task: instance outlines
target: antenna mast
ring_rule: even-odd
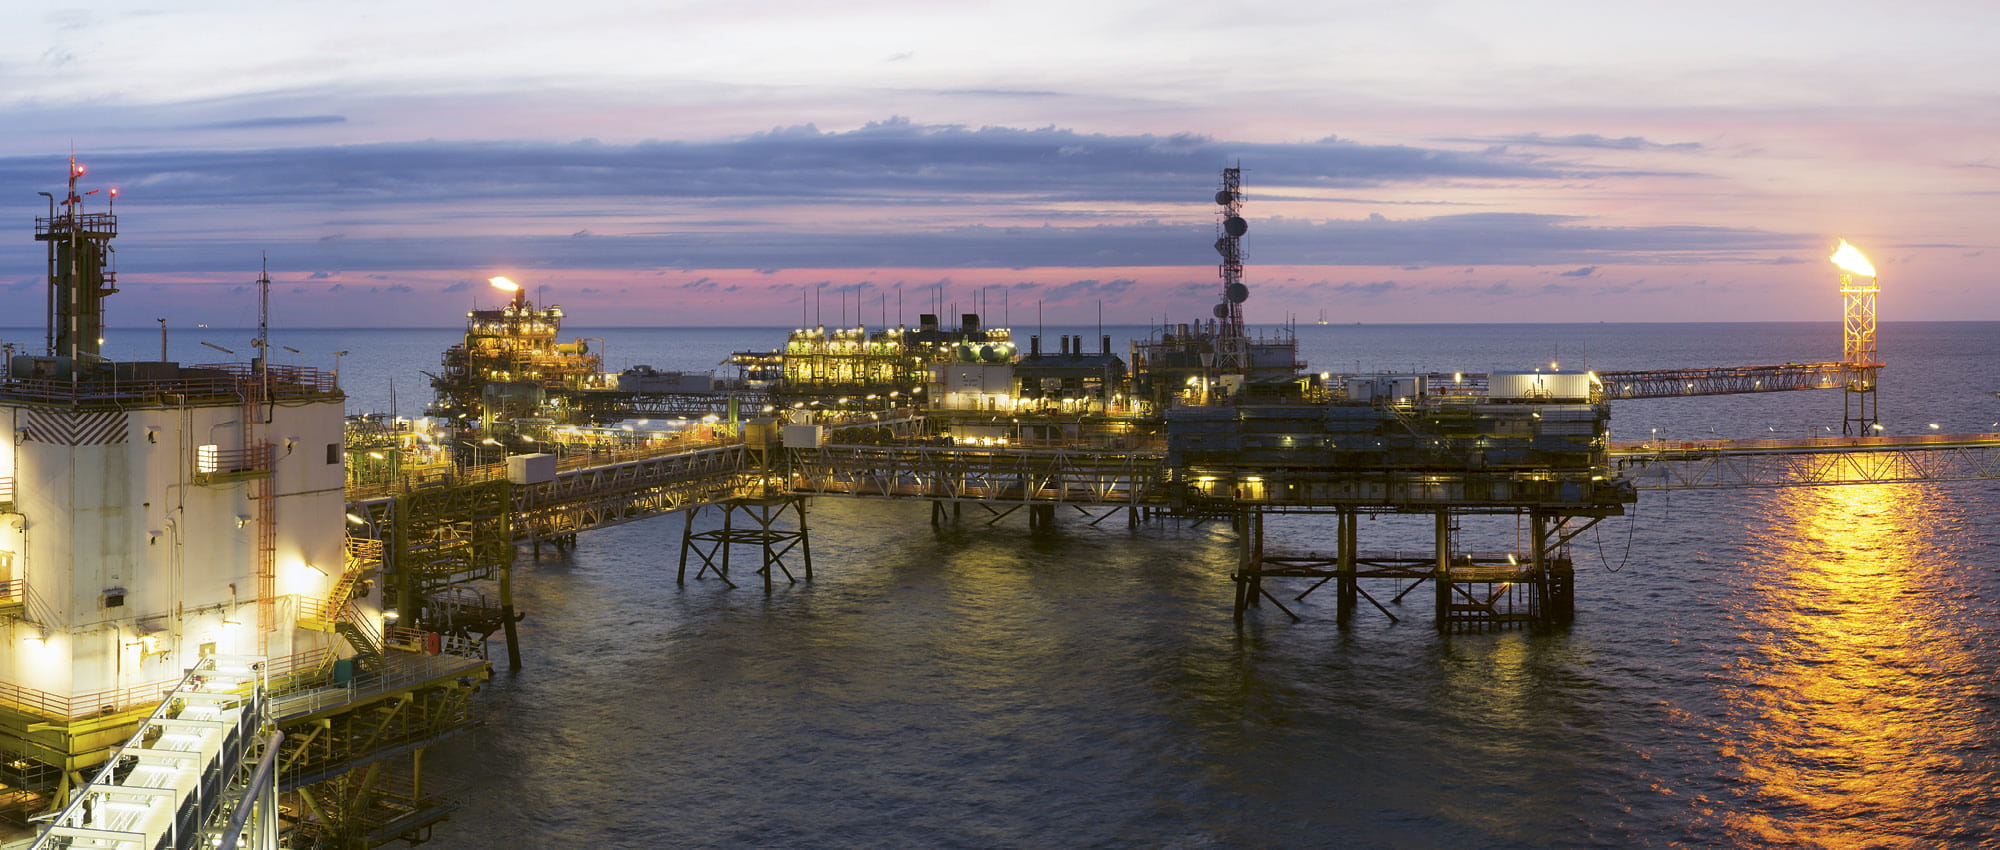
[[[260,276],[257,282],[259,286],[258,329],[257,338],[253,344],[257,350],[255,366],[258,384],[261,392],[269,393],[269,374],[268,329],[270,280],[268,274],[268,254],[260,251]]]
[[[1214,246],[1222,258],[1219,268],[1221,280],[1221,299],[1213,311],[1218,323],[1215,370],[1217,374],[1248,375],[1250,363],[1245,339],[1242,305],[1249,295],[1242,281],[1244,258],[1241,239],[1247,232],[1248,224],[1241,214],[1243,199],[1240,167],[1223,168],[1221,186],[1214,198],[1220,207],[1219,236]]]
[[[268,276],[268,254],[260,251],[260,276],[258,280],[259,288],[258,336],[255,345],[259,352],[259,358],[267,358],[268,332],[269,291],[271,282]]]

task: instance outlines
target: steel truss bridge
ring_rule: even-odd
[[[1740,394],[1801,390],[1843,389],[1857,372],[1880,369],[1883,363],[1831,361],[1752,366],[1613,371],[1596,373],[1606,399],[1614,400]],[[1490,377],[1484,374],[1457,375],[1434,373],[1427,376],[1431,386],[1440,392],[1448,394],[1468,388],[1475,394],[1482,392]]]
[[[1817,362],[1759,366],[1605,372],[1598,375],[1608,399],[1658,398],[1816,389],[1842,389],[1857,370],[1880,368],[1881,363]]]
[[[576,466],[560,471],[551,483],[512,487],[510,533],[517,542],[532,542],[730,500],[788,495],[826,496],[986,504],[993,507],[1070,505],[1088,508],[1167,508],[1176,490],[1193,492],[1192,504],[1223,512],[1234,506],[1310,507],[1316,498],[1286,499],[1268,491],[1226,492],[1176,480],[1163,452],[1085,449],[831,444],[812,449],[758,449],[736,443]],[[1612,444],[1604,456],[1612,477],[1641,491],[1983,480],[2000,478],[2000,434]],[[1406,474],[1409,502],[1433,503],[1415,489],[1476,484],[1480,475],[1445,470]],[[358,516],[382,516],[395,496],[379,495],[349,504]],[[1370,496],[1331,496],[1322,506],[1384,499],[1384,490]],[[494,479],[499,469],[468,472],[459,483]]]
[[[1499,587],[1531,582],[1491,579],[1520,565],[1476,558],[1465,563],[1404,559],[1392,570],[1357,550],[1321,555],[1262,551],[1261,516],[1270,513],[1337,513],[1351,528],[1352,516],[1371,513],[1522,514],[1548,526],[1532,564],[1559,558],[1562,543],[1573,531],[1618,514],[1643,491],[1984,480],[2000,478],[2000,434],[1613,444],[1590,467],[1549,471],[1268,469],[1208,475],[1172,468],[1164,451],[834,443],[804,450],[738,442],[598,461],[577,458],[548,483],[507,486],[495,468],[471,471],[462,483],[437,482],[403,493],[351,503],[352,533],[402,553],[401,605],[408,608],[470,582],[506,577],[514,545],[571,545],[579,532],[685,511],[682,576],[689,551],[701,558],[697,578],[713,573],[727,582],[731,546],[761,547],[766,587],[777,573],[792,575],[780,556],[798,550],[810,575],[804,500],[812,496],[927,501],[935,524],[969,506],[985,511],[988,525],[1025,510],[1030,528],[1055,522],[1059,511],[1074,511],[1095,526],[1123,511],[1130,526],[1159,514],[1238,524],[1255,515],[1255,549],[1237,575],[1253,577],[1239,606],[1277,599],[1262,589],[1262,578],[1347,577],[1341,588],[1343,601],[1369,597],[1351,579],[1417,576],[1436,566],[1465,600],[1440,602],[1440,614],[1469,618],[1494,609]],[[511,623],[511,605],[503,588],[501,600],[453,604],[450,615],[462,622]],[[722,531],[695,531],[695,514],[710,507],[723,510]],[[1539,610],[1566,608],[1567,590],[1537,596]]]
[[[1612,470],[1640,490],[1668,490],[1962,481],[2000,478],[2000,434],[1900,437],[1850,437],[1813,440],[1767,440],[1613,444],[1608,454]]]

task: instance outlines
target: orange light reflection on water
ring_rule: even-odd
[[[1981,741],[1978,694],[1969,691],[1965,671],[1978,662],[1951,622],[1949,603],[1933,593],[1943,568],[1924,539],[1943,530],[1934,506],[1940,492],[1926,485],[1853,485],[1785,490],[1774,497],[1771,529],[1758,543],[1771,549],[1753,560],[1750,592],[1741,597],[1739,618],[1755,625],[1742,635],[1748,647],[1732,666],[1720,754],[1739,773],[1741,801],[1714,801],[1713,815],[1735,836],[1765,845],[1878,846],[1933,840],[1951,826],[1929,822],[1941,794],[1956,792]]]

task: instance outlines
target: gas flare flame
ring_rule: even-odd
[[[1842,238],[1837,249],[1830,259],[1835,264],[1844,271],[1872,278],[1878,277],[1875,268],[1861,252]]]
[[[512,292],[519,291],[521,287],[517,284],[506,277],[502,276],[498,276],[489,279],[489,283],[493,286],[499,289]]]

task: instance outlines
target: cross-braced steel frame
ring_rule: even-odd
[[[1295,621],[1302,618],[1264,583],[1295,579],[1309,583],[1290,598],[1298,604],[1330,582],[1336,586],[1338,621],[1343,627],[1351,623],[1360,600],[1366,600],[1393,623],[1401,620],[1369,587],[1374,587],[1395,605],[1427,582],[1432,586],[1436,627],[1442,630],[1567,624],[1574,619],[1574,571],[1567,549],[1569,541],[1618,509],[1600,508],[1584,514],[1522,506],[1509,512],[1490,509],[1474,511],[1435,510],[1433,546],[1430,551],[1364,551],[1359,548],[1358,517],[1368,513],[1406,513],[1393,508],[1352,506],[1332,509],[1337,526],[1335,552],[1280,552],[1264,548],[1264,510],[1244,509],[1237,519],[1240,532],[1234,616],[1240,625],[1247,611],[1268,601]],[[1453,549],[1456,518],[1470,514],[1516,514],[1527,519],[1531,531],[1525,552],[1472,552]]]
[[[1623,448],[1610,452],[1610,463],[1617,474],[1640,490],[1705,489],[1956,481],[2000,478],[2000,443],[1991,435],[1944,435],[1927,437],[1856,437],[1805,443],[1772,441],[1708,441],[1680,449]]]
[[[806,511],[806,497],[788,494],[758,498],[734,499],[686,509],[677,584],[685,584],[690,552],[700,559],[696,580],[712,574],[733,589],[736,585],[730,578],[731,551],[738,545],[757,547],[760,557],[758,575],[762,577],[765,593],[773,592],[775,574],[782,573],[790,584],[799,580],[785,561],[796,550],[801,561],[805,580],[812,580],[812,561]],[[693,529],[698,516],[710,507],[721,511],[722,528],[698,532]],[[793,527],[785,528],[779,525],[788,511],[794,515]]]
[[[983,503],[1109,505],[1132,506],[1165,502],[1160,486],[1165,479],[1163,453],[1154,452],[1053,449],[990,449],[950,446],[895,447],[843,445],[792,452],[788,483],[794,492],[879,498],[916,498]]]

